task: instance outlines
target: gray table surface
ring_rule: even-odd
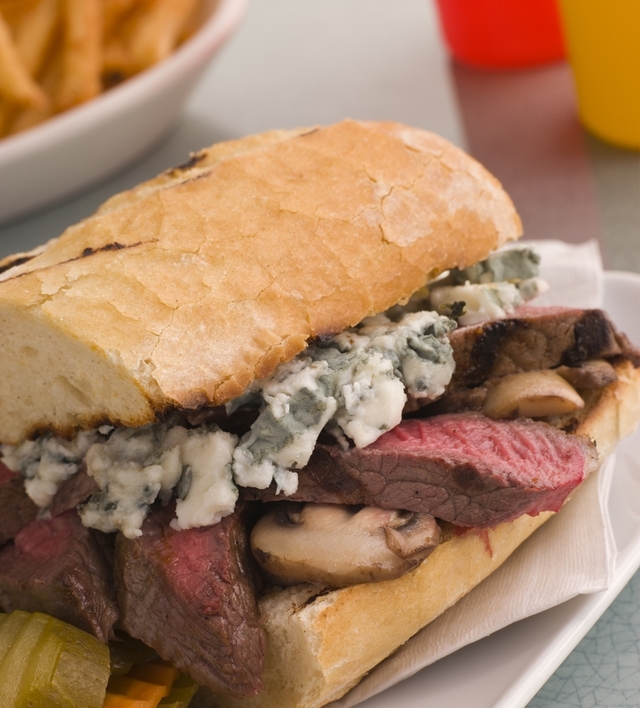
[[[512,196],[522,216],[526,238],[557,238],[572,242],[598,239],[606,269],[640,272],[640,161],[638,153],[611,147],[584,133],[578,122],[571,73],[565,62],[517,72],[482,72],[451,63],[443,47],[433,6],[426,0],[252,0],[244,24],[224,48],[201,81],[176,128],[142,160],[68,200],[0,227],[0,256],[30,248],[60,233],[64,228],[91,213],[107,197],[182,161],[189,152],[216,141],[272,128],[329,123],[345,117],[398,120],[438,132],[469,151],[495,173]],[[530,708],[573,706],[640,706],[640,573],[636,573],[617,599],[529,703]]]

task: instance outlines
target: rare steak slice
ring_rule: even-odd
[[[64,481],[60,485],[50,504],[48,511],[54,516],[61,514],[70,509],[74,509],[85,501],[95,493],[99,492],[100,488],[94,478],[89,476],[86,471],[86,466],[83,464],[79,470]]]
[[[21,476],[11,471],[0,461],[0,547],[13,538],[24,527],[35,520],[40,510],[37,506],[28,496],[25,490],[23,480]]]
[[[11,471],[0,459],[0,488],[6,483],[11,480],[17,477],[17,473]]]
[[[274,489],[263,490],[243,489],[244,496],[271,501],[281,499],[327,503],[362,504],[389,509],[402,509],[424,513],[463,526],[491,527],[524,514],[536,515],[542,511],[557,511],[569,495],[597,465],[596,449],[589,441],[567,434],[544,423],[529,420],[497,421],[476,413],[460,413],[421,419],[407,419],[366,448],[344,450],[338,445],[318,445],[307,466],[299,472],[299,489],[290,497],[276,496]]]
[[[254,696],[264,687],[261,678],[265,648],[265,636],[259,618],[242,509],[238,510],[215,525],[176,531],[169,525],[175,511],[171,505],[166,508],[155,509],[145,519],[140,537],[130,540],[119,534],[116,544],[116,574],[123,629],[157,651],[160,656],[191,676],[196,682],[217,692],[239,697]]]
[[[456,369],[447,390],[448,394],[462,387],[476,387],[491,378],[524,371],[551,368],[561,365],[574,367],[590,359],[607,358],[622,356],[631,360],[636,366],[640,366],[640,352],[630,344],[626,337],[617,331],[606,314],[598,309],[584,310],[572,308],[554,307],[537,308],[526,306],[518,309],[514,316],[456,329],[448,335],[453,349]]]
[[[44,612],[76,626],[106,641],[113,636],[112,628],[118,616],[118,612],[107,547],[104,543],[104,534],[85,527],[75,511],[69,511],[54,518],[37,520],[22,529],[11,542],[0,551],[0,604],[5,612],[16,610]]]

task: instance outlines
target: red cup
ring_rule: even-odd
[[[566,56],[560,18],[556,0],[437,0],[443,33],[452,56],[460,62],[477,68],[490,69],[514,69],[534,66],[560,60]]]

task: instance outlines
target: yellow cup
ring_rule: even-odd
[[[603,140],[622,147],[638,149],[640,145],[640,0],[559,0],[568,52],[576,83],[580,118],[585,128]]]

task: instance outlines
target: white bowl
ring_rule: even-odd
[[[59,115],[28,131],[0,140],[0,222],[9,220],[83,189],[136,159],[162,137],[176,121],[193,86],[213,56],[235,29],[244,15],[248,0],[218,0],[204,25],[168,59],[110,90],[93,100]]]

